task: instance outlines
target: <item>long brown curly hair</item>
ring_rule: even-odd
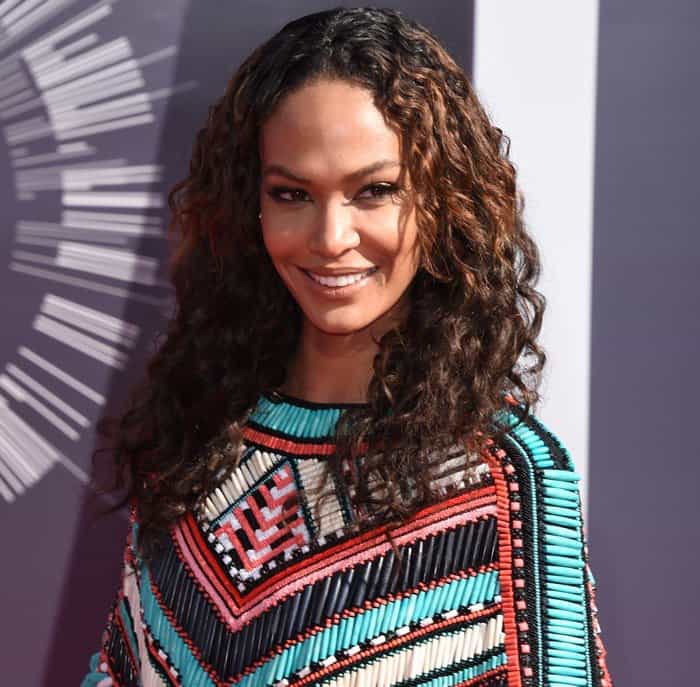
[[[258,219],[260,174],[258,136],[264,122],[286,96],[315,78],[343,79],[371,91],[376,106],[399,131],[403,163],[415,192],[421,265],[408,289],[410,308],[403,322],[380,338],[366,405],[344,412],[336,427],[336,453],[328,459],[329,471],[339,476],[342,457],[363,455],[363,478],[352,490],[358,513],[366,513],[366,521],[401,522],[442,495],[431,488],[436,456],[459,439],[478,452],[505,428],[493,420],[508,394],[528,410],[539,401],[538,387],[546,356],[537,343],[546,299],[534,288],[540,269],[538,249],[524,227],[522,194],[517,189],[507,136],[490,122],[465,74],[428,29],[394,10],[369,8],[337,9],[310,14],[289,23],[242,62],[196,135],[188,175],[169,191],[170,231],[176,242],[169,266],[177,304],[163,342],[150,360],[144,380],[132,392],[128,410],[117,420],[103,418],[98,427],[103,434],[116,427],[113,450],[116,478],[112,488],[128,488],[123,500],[108,513],[130,501],[138,504],[140,552],[147,557],[164,531],[215,485],[222,472],[236,465],[243,426],[260,393],[281,386],[300,333],[301,313],[267,256]],[[383,486],[381,500],[367,488],[372,481]],[[213,450],[224,438],[231,451]]]

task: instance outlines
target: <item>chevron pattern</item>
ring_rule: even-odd
[[[434,479],[446,498],[421,510],[390,534],[380,525],[362,532],[342,526],[353,523],[348,491],[334,481],[323,479],[327,456],[333,451],[332,432],[339,413],[264,396],[244,431],[245,446],[236,467],[225,474],[199,510],[186,513],[174,525],[164,551],[148,565],[135,554],[139,528],[134,507],[126,549],[122,590],[110,616],[98,659],[117,685],[243,687],[307,685],[406,687],[414,685],[492,687],[611,687],[595,606],[594,583],[587,562],[575,489],[577,479],[567,452],[543,426],[530,417],[519,423],[515,413],[505,417],[514,425],[501,446],[492,445],[475,465],[458,446],[447,452]],[[328,498],[324,509],[314,507],[324,493]]]

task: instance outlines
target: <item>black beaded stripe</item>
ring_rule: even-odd
[[[427,583],[460,571],[473,569],[498,561],[496,517],[486,516],[468,524],[398,547],[401,554],[401,569],[392,548],[382,556],[338,572],[290,596],[234,633],[218,618],[206,595],[201,592],[188,574],[171,541],[151,565],[151,574],[154,591],[172,613],[174,620],[200,650],[202,660],[211,666],[218,675],[230,680],[258,658],[289,639],[294,639],[307,629],[321,624],[324,619],[371,601],[415,589],[420,582]]]
[[[159,597],[163,604],[172,614],[173,618],[200,651],[203,661],[210,664],[220,676],[232,647],[232,634],[223,622],[217,616],[209,599],[197,586],[193,579],[188,575],[186,566],[179,557],[171,539],[169,539],[165,547],[150,565],[151,583],[155,595]]]
[[[122,631],[116,616],[119,612],[119,600],[114,605],[110,615],[110,621],[109,636],[106,648],[106,653],[109,658],[110,667],[120,686],[129,687],[139,687],[140,683],[137,676],[134,672],[127,644],[128,639],[122,635]]]
[[[237,641],[238,650],[227,670],[229,675],[236,675],[257,658],[266,654],[274,647],[296,638],[307,629],[322,624],[324,619],[372,601],[416,589],[419,582],[427,583],[455,572],[486,565],[497,560],[496,518],[484,518],[474,523],[400,547],[402,568],[400,572],[393,549],[389,549],[384,555],[332,575],[288,597],[241,629]]]
[[[483,652],[474,658],[459,662],[437,669],[432,670],[414,678],[394,683],[391,687],[417,687],[440,677],[448,677],[468,668],[478,665],[503,652],[504,647],[502,646]],[[472,683],[472,687],[492,687],[498,685],[507,685],[507,675],[503,674],[496,674],[474,683]],[[499,669],[505,673],[507,667],[505,662]]]
[[[517,519],[522,522],[522,531],[512,533],[523,540],[523,548],[513,548],[512,557],[522,557],[525,563],[524,568],[513,568],[513,579],[525,579],[525,587],[521,589],[513,587],[514,600],[525,599],[526,609],[514,609],[517,622],[527,621],[528,630],[518,630],[518,644],[528,643],[531,648],[530,654],[520,653],[520,666],[528,666],[534,671],[531,677],[523,677],[523,685],[531,684],[536,685],[541,683],[540,668],[537,661],[539,646],[538,637],[543,635],[542,618],[537,614],[536,595],[533,578],[535,554],[533,543],[533,527],[536,522],[542,522],[542,512],[535,516],[532,511],[532,486],[528,465],[531,467],[537,483],[539,475],[527,455],[527,449],[508,434],[502,438],[501,447],[506,453],[506,457],[500,459],[503,465],[511,464],[515,470],[514,474],[503,473],[506,482],[518,482],[518,492],[509,492],[510,498],[521,503]],[[543,533],[539,531],[537,557],[540,562],[539,583],[541,593],[544,588],[543,553]],[[541,512],[541,498],[538,492],[536,502]]]

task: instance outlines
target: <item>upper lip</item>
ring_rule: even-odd
[[[376,266],[370,266],[363,268],[354,268],[334,269],[320,268],[316,269],[306,268],[301,268],[306,271],[321,276],[339,276],[353,274],[362,274],[372,269]]]

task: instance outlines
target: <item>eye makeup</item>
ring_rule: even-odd
[[[358,196],[369,190],[374,192],[371,197],[363,198],[358,198],[358,200],[377,201],[393,196],[399,191],[399,187],[396,183],[380,182],[366,185],[360,190]],[[283,198],[283,194],[303,194],[307,193],[303,189],[286,186],[273,186],[267,191],[267,195],[276,202],[283,203],[305,202],[304,200]]]

